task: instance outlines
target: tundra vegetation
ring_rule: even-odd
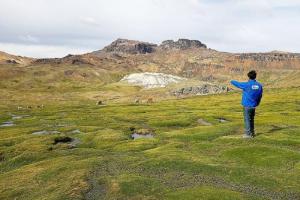
[[[300,54],[277,52],[245,54],[232,54],[209,49],[201,42],[185,40],[163,42],[160,46],[136,41],[118,40],[102,50],[82,55],[69,55],[63,58],[47,59],[37,59],[14,56],[0,52],[0,199],[36,200],[87,199],[212,199],[250,199],[284,199],[293,200],[300,199],[300,61]],[[257,137],[247,140],[243,139],[243,121],[240,92],[232,90],[227,82],[232,78],[243,80],[248,69],[258,69],[258,80],[264,83],[265,89],[261,106],[257,109],[256,124]],[[186,78],[186,81],[164,87],[146,89],[137,85],[131,85],[121,80],[125,75],[141,72],[158,72]],[[213,91],[218,89],[226,92],[200,96],[194,96],[201,91]]]
[[[80,99],[56,98],[43,100],[43,107],[36,107],[40,94],[36,93],[36,99],[25,98],[21,101],[3,99],[7,95],[2,95],[0,109],[0,125],[11,121],[14,125],[0,127],[0,199],[153,199],[299,199],[300,175],[300,125],[300,88],[288,88],[286,89],[266,89],[261,107],[257,108],[257,138],[250,140],[242,140],[243,127],[240,100],[240,94],[236,92],[206,96],[200,96],[181,99],[173,99],[151,103],[108,103],[104,106],[95,105],[95,101],[84,98]],[[150,129],[155,132],[154,137],[134,139],[130,136],[134,130],[146,130]],[[22,104],[23,109],[17,109]],[[25,107],[30,104],[32,108]]]

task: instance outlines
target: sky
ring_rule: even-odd
[[[263,52],[277,50],[295,52],[300,52],[300,0],[0,0],[0,50],[13,54],[38,58],[47,57],[62,57],[68,54],[77,54],[89,52],[101,49],[118,38],[122,38],[145,41],[159,44],[164,40],[171,39],[176,40],[180,38],[194,39],[199,40],[210,48],[221,51],[234,52]]]

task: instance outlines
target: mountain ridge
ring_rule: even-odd
[[[157,99],[175,98],[174,96],[196,95],[203,90],[219,90],[217,86],[212,88],[207,84],[230,87],[229,81],[233,79],[241,81],[245,80],[247,72],[254,69],[258,71],[258,81],[262,82],[266,88],[295,87],[300,87],[300,54],[290,53],[284,53],[276,51],[264,53],[234,53],[222,52],[208,48],[201,43],[190,40],[192,42],[183,43],[187,46],[178,46],[183,48],[178,48],[176,41],[167,43],[175,46],[168,49],[161,48],[160,45],[154,46],[155,50],[151,53],[143,52],[139,52],[141,46],[137,45],[141,41],[130,41],[129,50],[125,47],[126,52],[115,51],[111,49],[108,51],[104,50],[78,55],[68,55],[61,58],[47,58],[39,59],[9,56],[8,54],[2,54],[2,64],[0,61],[0,82],[1,88],[6,88],[12,93],[19,91],[26,92],[28,96],[36,94],[32,91],[43,92],[44,98],[52,98],[50,93],[55,92],[63,96],[66,92],[75,97],[82,96],[86,98],[95,100],[99,98],[105,100],[123,102],[132,101],[132,98],[139,97],[145,100],[149,97]],[[134,86],[119,81],[126,76],[135,73],[161,73],[184,78],[186,81],[169,85],[165,88],[158,88],[146,91],[138,86]]]
[[[300,73],[300,54],[276,51],[261,53],[234,53],[222,52],[209,48],[204,44],[196,40],[179,40],[175,41],[169,40],[158,45],[135,40],[119,39],[101,50],[83,54],[75,55],[70,54],[61,58],[46,58],[38,59],[22,57],[15,57],[2,54],[2,64],[0,61],[0,75],[3,81],[8,77],[13,81],[18,81],[17,74],[20,78],[26,74],[28,75],[28,82],[32,82],[32,76],[41,82],[53,83],[56,81],[62,81],[65,79],[75,81],[100,81],[104,84],[117,82],[127,75],[134,73],[162,73],[207,82],[211,82],[223,84],[228,84],[229,80],[234,79],[242,80],[247,72],[253,69],[258,70],[259,76],[267,86],[274,87],[292,85],[300,85],[296,75]],[[16,84],[22,86],[22,80]],[[148,48],[147,45],[154,49],[153,51]],[[168,48],[164,48],[167,43]]]
[[[186,50],[194,48],[199,48],[208,49],[207,45],[198,40],[185,39],[181,38],[176,41],[174,40],[165,40],[158,44],[143,41],[118,38],[108,45],[99,50],[94,51],[81,54],[69,54],[65,56],[61,57],[51,58],[36,58],[16,55],[10,54],[0,50],[0,60],[6,57],[11,57],[27,59],[33,60],[48,59],[64,59],[73,56],[82,56],[91,54],[108,53],[120,53],[137,54],[154,53],[155,49],[164,50],[175,50],[173,49],[182,50]],[[300,53],[294,52],[290,52],[278,50],[274,50],[265,52],[240,52],[234,53],[230,52],[214,50],[222,53],[226,53],[238,55],[259,54],[285,54],[296,55],[300,57]],[[134,49],[126,49],[126,46],[130,46]],[[148,48],[147,44],[148,45],[152,48]],[[208,50],[213,50],[212,48]],[[137,49],[133,48],[137,47]]]

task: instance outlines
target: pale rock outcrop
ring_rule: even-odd
[[[130,74],[124,77],[121,81],[124,81],[128,83],[144,87],[145,88],[150,88],[165,87],[169,84],[173,83],[177,83],[187,79],[180,77],[176,76],[162,73],[153,73],[147,72],[145,73],[136,73]]]

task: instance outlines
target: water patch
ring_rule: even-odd
[[[8,122],[3,122],[0,126],[1,127],[8,127],[15,126],[15,124],[11,121],[6,121]]]
[[[153,129],[135,129],[134,127],[130,127],[130,131],[132,131],[131,138],[135,140],[136,139],[144,138],[151,139],[149,138],[154,138],[154,134],[155,134]]]
[[[131,138],[135,140],[136,139],[145,138],[149,138],[147,139],[151,138],[154,138],[154,135],[152,134],[143,134],[133,133],[132,135],[131,133]]]
[[[58,134],[61,132],[57,131],[53,131],[41,130],[43,131],[38,131],[31,133],[34,135],[45,135]]]
[[[14,120],[21,119],[26,117],[30,117],[30,115],[19,115],[11,114],[9,115],[13,118],[11,119]]]
[[[69,143],[73,141],[73,138],[66,136],[59,136],[55,138],[54,139],[53,145],[54,144],[55,145],[59,143]]]

